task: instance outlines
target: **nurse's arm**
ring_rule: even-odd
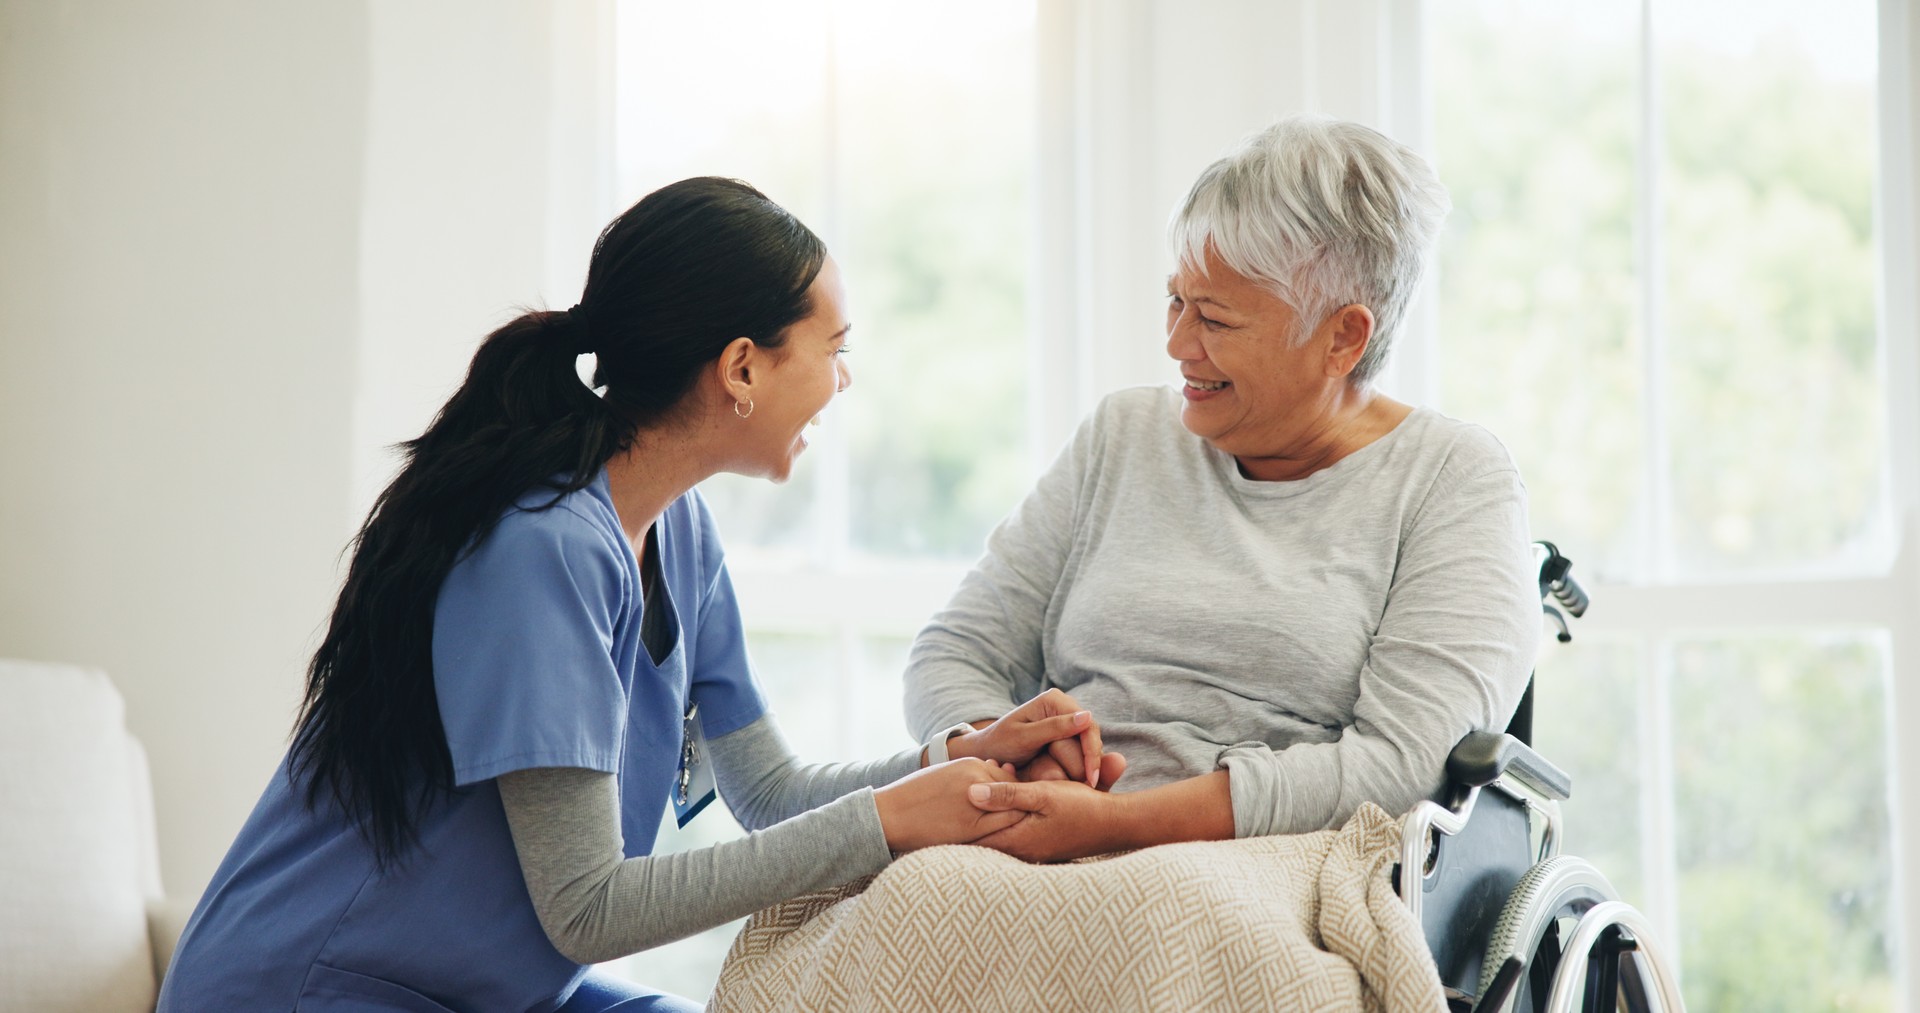
[[[923,767],[926,759],[924,749],[913,749],[877,761],[804,764],[787,745],[771,713],[743,728],[709,742],[718,790],[739,823],[749,831],[767,827],[865,787],[881,788]],[[1099,763],[1100,743],[1097,724],[1070,697],[1052,689],[979,731],[950,740],[950,755],[955,758],[971,756],[1023,764],[1056,739],[1078,755],[1084,750]],[[1116,757],[1108,769],[1123,770],[1123,762]]]
[[[718,791],[739,823],[747,830],[761,829],[819,807],[859,789],[888,785],[920,768],[920,750],[916,748],[877,761],[804,764],[788,745],[770,713],[745,727],[708,742]]]
[[[565,956],[581,964],[598,963],[676,940],[749,914],[800,893],[835,885],[882,869],[892,856],[872,791],[861,791],[745,838],[694,851],[626,859],[619,824],[619,792],[614,775],[577,768],[541,768],[502,774],[496,781],[524,878],[539,921],[554,946]]]

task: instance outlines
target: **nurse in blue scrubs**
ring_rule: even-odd
[[[808,425],[847,384],[848,323],[838,270],[816,235],[742,182],[699,177],[652,193],[603,230],[580,303],[566,312],[529,312],[495,331],[362,526],[328,630],[314,657],[292,746],[194,912],[164,983],[159,1010],[674,1011],[698,1006],[592,972],[589,965],[723,923],[787,897],[878,871],[899,851],[982,838],[1024,815],[980,812],[965,799],[970,784],[1012,779],[1011,767],[1069,741],[1099,770],[1098,727],[1057,690],[984,729],[950,728],[919,749],[867,764],[803,765],[785,748],[753,676],[719,537],[695,484],[721,470],[784,480],[805,446]],[[650,856],[665,808],[691,819],[717,787],[750,835],[701,852]],[[592,389],[578,379],[577,357],[597,356]]]

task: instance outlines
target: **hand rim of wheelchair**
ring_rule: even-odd
[[[1678,984],[1671,975],[1671,964],[1660,952],[1648,918],[1636,908],[1616,899],[1594,905],[1582,915],[1569,936],[1545,1008],[1549,1013],[1574,1010],[1585,998],[1590,956],[1608,934],[1624,932],[1632,938],[1634,950],[1646,955],[1627,964],[1639,981],[1642,1009],[1649,994],[1658,1001],[1652,1006],[1662,1011],[1684,1011],[1684,1005]]]

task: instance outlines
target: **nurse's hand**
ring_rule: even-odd
[[[1054,687],[1042,693],[1002,717],[971,732],[953,737],[947,744],[949,757],[973,756],[1023,767],[1041,756],[1051,756],[1066,777],[1098,788],[1106,771],[1102,762],[1103,746],[1098,722],[1069,695]]]
[[[1016,781],[1012,768],[968,757],[925,768],[875,791],[875,799],[888,847],[895,852],[905,852],[936,845],[969,843],[1017,824],[1027,815],[1017,811],[985,812],[969,801],[968,791],[971,786]]]

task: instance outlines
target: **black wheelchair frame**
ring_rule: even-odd
[[[1532,677],[1506,733],[1473,732],[1461,741],[1447,759],[1448,785],[1441,800],[1420,802],[1402,819],[1403,849],[1394,884],[1428,938],[1451,1009],[1476,1013],[1562,1013],[1627,1010],[1685,1013],[1673,965],[1644,914],[1624,902],[1604,876],[1587,861],[1562,854],[1560,804],[1571,796],[1571,778],[1531,748],[1534,684]],[[1533,543],[1542,556],[1538,577],[1544,615],[1554,623],[1560,643],[1572,640],[1567,620],[1585,614],[1590,599],[1571,573],[1571,562],[1550,541]]]

